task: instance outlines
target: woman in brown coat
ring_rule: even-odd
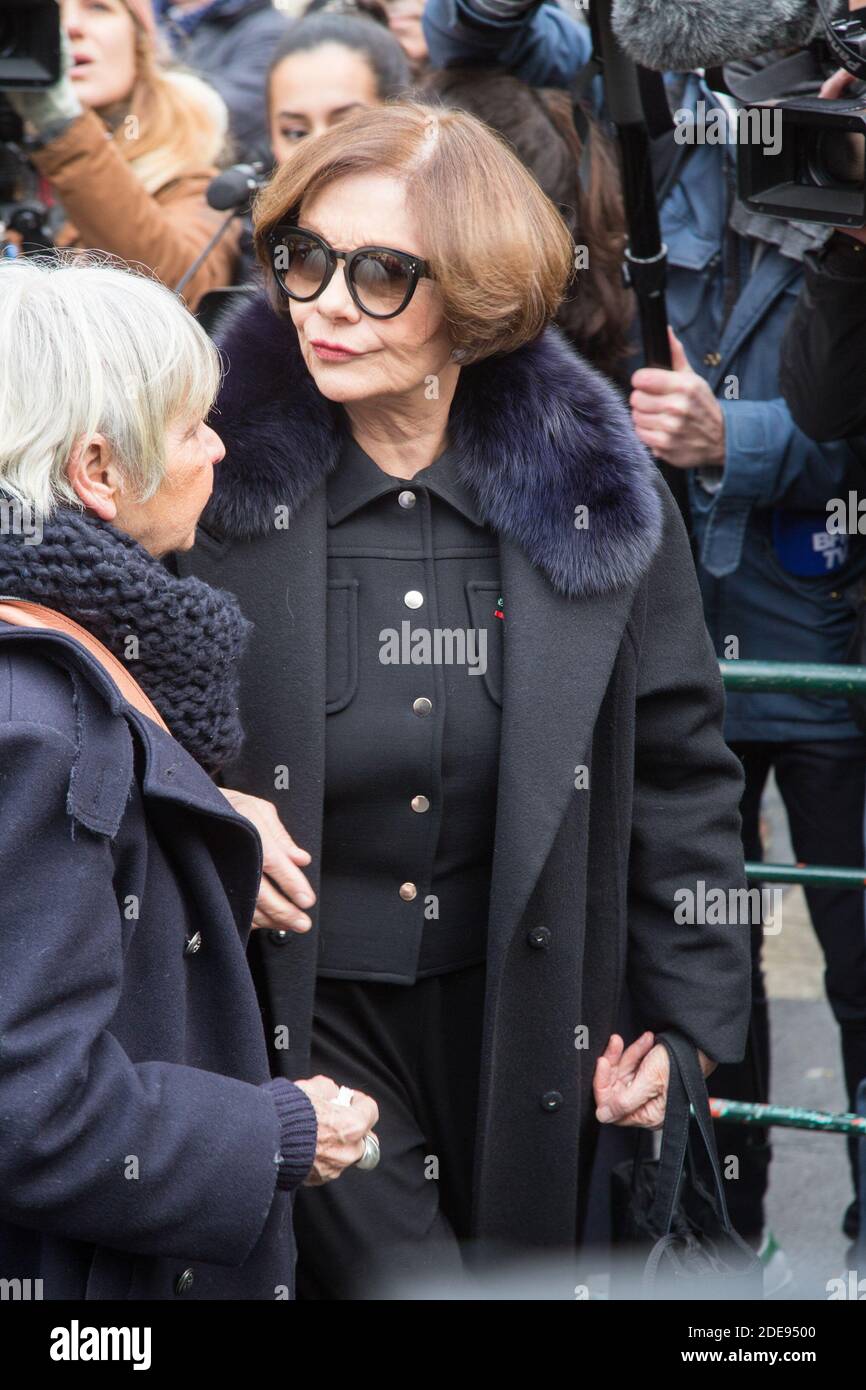
[[[59,82],[44,92],[11,92],[8,97],[28,125],[31,163],[47,180],[66,218],[53,237],[59,246],[96,248],[148,269],[171,288],[177,284],[219,226],[220,216],[207,206],[205,193],[226,139],[227,117],[220,97],[191,74],[168,70],[163,64],[150,0],[59,0],[65,34],[63,68]],[[237,257],[237,234],[232,230],[215,248],[183,290],[192,310],[208,290],[232,283]]]

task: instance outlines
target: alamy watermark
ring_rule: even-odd
[[[675,891],[674,921],[679,924],[722,925],[763,925],[764,935],[778,935],[782,928],[782,907],[784,894],[782,888],[733,888],[707,887],[705,880],[698,880],[693,888],[680,888]]]
[[[4,536],[11,535],[22,536],[26,545],[40,544],[43,538],[43,516],[41,510],[31,502],[0,495],[0,535]]]
[[[379,634],[379,660],[384,665],[466,665],[470,674],[484,674],[487,669],[487,629],[413,628],[410,620],[403,620],[399,631],[395,628],[383,628]]]
[[[746,110],[721,106],[713,107],[700,98],[693,108],[680,108],[673,113],[675,142],[679,144],[700,145],[746,144],[763,146],[766,154],[776,156],[782,151],[782,111],[777,107],[752,107]]]
[[[41,1301],[43,1297],[43,1280],[39,1278],[5,1278],[0,1278],[0,1301]]]
[[[152,1331],[150,1327],[113,1326],[109,1327],[83,1326],[74,1318],[69,1326],[56,1326],[51,1332],[50,1358],[54,1361],[131,1361],[134,1370],[148,1370],[151,1365],[151,1351]]]

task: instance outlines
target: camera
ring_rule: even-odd
[[[40,89],[53,85],[60,77],[60,12],[56,0],[0,0],[0,90]]]
[[[866,226],[866,95],[831,100],[808,97],[772,103],[746,103],[742,118],[748,121],[753,111],[760,130],[762,115],[769,110],[771,120],[778,123],[772,145],[758,142],[742,144],[738,147],[737,174],[739,198],[751,211],[796,220],[855,227]],[[827,23],[825,35],[810,46],[817,73],[828,75],[840,64],[860,78],[866,77],[866,28],[858,18],[851,16]]]
[[[866,108],[862,99],[830,101],[815,98],[746,107],[744,112],[770,110],[774,119],[780,121],[780,130],[774,147],[762,143],[742,144],[738,147],[738,196],[751,211],[790,219],[856,227],[866,225]]]
[[[24,132],[20,118],[2,95],[4,90],[39,90],[53,85],[61,75],[61,35],[60,10],[56,0],[0,0],[0,254],[5,254],[8,244],[5,235],[8,228],[20,237],[23,245],[47,246],[50,241],[44,228],[45,208],[28,194],[33,176],[18,146]]]

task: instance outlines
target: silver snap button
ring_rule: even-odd
[[[429,715],[432,711],[433,706],[431,700],[425,696],[414,699],[412,707],[413,711],[417,716],[422,717]]]
[[[405,901],[413,901],[417,895],[417,886],[411,882],[404,882],[399,889],[399,896]]]
[[[413,811],[420,813],[428,811],[430,807],[430,801],[425,795],[417,795],[412,798],[411,805]]]
[[[405,489],[398,494],[398,502],[401,507],[405,509],[411,509],[416,504],[416,496],[414,492]]]
[[[410,590],[404,596],[404,604],[411,609],[418,609],[423,605],[424,599],[423,594],[416,590]]]

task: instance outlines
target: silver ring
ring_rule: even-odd
[[[367,1134],[364,1139],[364,1151],[361,1157],[354,1166],[361,1171],[370,1171],[376,1168],[380,1162],[381,1152],[379,1142],[375,1135]]]
[[[345,1086],[340,1086],[336,1097],[332,1099],[331,1104],[347,1107],[351,1106],[355,1093],[352,1089]]]

